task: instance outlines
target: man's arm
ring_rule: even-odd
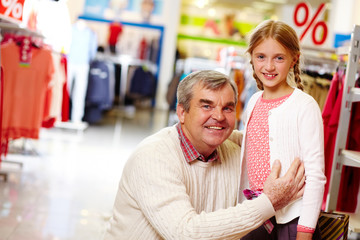
[[[302,162],[297,158],[296,158],[285,175],[283,177],[279,178],[281,167],[280,161],[276,160],[273,165],[271,173],[267,179],[264,184],[264,188],[263,193],[268,197],[272,204],[275,210],[279,210],[287,205],[291,202],[299,198],[303,195],[304,191],[305,181],[304,166]]]

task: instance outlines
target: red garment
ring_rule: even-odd
[[[62,117],[61,121],[65,122],[69,121],[70,117],[70,96],[68,90],[67,81],[65,81],[63,87],[62,113]],[[63,55],[61,59],[61,62],[65,71],[65,76],[67,80],[67,59],[65,55]]]
[[[44,109],[42,121],[42,127],[49,128],[53,127],[52,123],[56,122],[53,120],[51,116],[50,118],[50,111],[52,96],[53,92],[51,87],[50,87],[46,89],[44,103]]]
[[[10,42],[1,46],[1,55],[4,74],[4,102],[2,124],[2,140],[6,139],[6,141],[19,138],[27,138],[38,139],[41,125],[43,119],[45,99],[45,94],[48,88],[49,82],[54,71],[52,58],[50,50],[46,49],[33,48],[31,61],[29,66],[24,67],[19,64],[19,49],[15,42]]]
[[[1,65],[0,80],[0,164],[2,159],[1,159],[3,152],[3,146],[2,131],[2,127],[3,109],[3,86],[4,88],[3,79],[3,68]]]
[[[140,40],[139,49],[139,59],[144,60],[147,58],[147,54],[148,44],[145,38],[143,37],[141,41]]]
[[[325,175],[327,178],[327,182],[325,186],[324,196],[322,209],[325,209],[327,196],[329,188],[335,144],[341,107],[341,101],[343,93],[343,86],[345,75],[340,77],[339,73],[336,73],[333,78],[324,107],[322,115],[324,124],[325,162]],[[336,211],[355,212],[357,203],[357,197],[359,188],[360,176],[360,169],[346,166],[344,166],[342,170],[342,175],[340,184],[338,201]],[[360,103],[353,103],[351,117],[349,127],[349,133],[347,147],[348,150],[353,150],[360,151],[360,128],[358,127],[360,123]]]
[[[108,44],[111,45],[116,45],[118,40],[119,35],[122,33],[123,29],[121,24],[117,22],[112,22],[110,25],[109,29],[109,33]]]

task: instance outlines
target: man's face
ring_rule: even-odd
[[[229,137],[233,130],[235,125],[235,105],[234,98],[235,100],[234,92],[229,83],[222,88],[217,90],[211,90],[203,88],[204,87],[198,84],[193,88],[193,98],[190,103],[190,107],[189,112],[186,112],[182,106],[178,104],[177,113],[184,133],[198,151],[206,157],[207,157],[221,144]]]

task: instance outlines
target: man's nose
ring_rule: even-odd
[[[215,108],[213,112],[212,117],[218,121],[221,121],[225,119],[225,116],[222,109],[220,108]]]

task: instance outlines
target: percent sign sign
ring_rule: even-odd
[[[24,1],[26,0],[1,0],[0,13],[7,17],[9,17],[18,20],[22,20],[23,9]]]
[[[310,29],[312,27],[313,27],[312,32],[312,41],[313,41],[315,45],[320,45],[324,43],[327,37],[327,33],[328,31],[326,23],[323,21],[319,21],[315,22],[319,16],[325,9],[325,3],[320,4],[318,8],[310,21],[308,21],[309,19],[310,6],[306,3],[304,2],[300,2],[296,7],[294,13],[294,21],[296,25],[296,26],[301,27],[305,25],[306,25],[306,27],[300,37],[300,41],[302,40]],[[316,35],[317,29],[322,26],[323,31],[323,35],[322,33],[320,40],[316,39]],[[305,11],[305,15],[303,19],[299,21],[299,11],[303,9]]]

